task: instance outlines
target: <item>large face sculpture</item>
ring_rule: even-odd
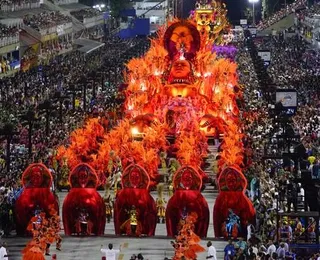
[[[69,177],[69,181],[72,188],[96,188],[98,185],[98,179],[97,175],[94,170],[90,165],[83,163],[82,163],[78,165],[71,171],[71,173]]]
[[[246,179],[239,169],[236,167],[232,167],[232,166],[223,170],[218,180],[219,184],[219,187],[221,191],[243,191],[246,189],[247,185]]]
[[[190,76],[191,72],[191,64],[186,60],[178,60],[173,63],[170,73],[170,77],[169,78],[170,82],[168,83],[174,83],[172,82],[176,79],[186,79]]]

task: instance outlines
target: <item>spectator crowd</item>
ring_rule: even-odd
[[[309,178],[318,179],[319,159],[319,141],[320,133],[319,124],[320,120],[319,109],[319,54],[317,50],[310,50],[305,41],[297,36],[287,38],[279,37],[252,40],[238,52],[238,60],[240,79],[244,86],[244,102],[246,106],[241,109],[247,136],[244,141],[246,148],[246,157],[252,160],[245,172],[248,180],[248,187],[247,194],[254,204],[256,211],[256,225],[248,227],[248,234],[247,241],[230,242],[225,249],[225,259],[318,259],[319,255],[295,254],[289,246],[296,243],[314,243],[316,238],[316,219],[312,217],[290,217],[290,212],[319,211],[316,199],[317,189],[313,183],[304,182]],[[277,112],[277,108],[269,103],[267,92],[271,85],[279,89],[293,89],[297,90],[298,104],[297,112],[292,118]],[[257,54],[258,49],[270,50],[272,55],[271,62],[267,69]],[[279,135],[300,136],[300,140],[294,141],[286,146],[284,139],[279,139]],[[283,156],[282,152],[299,154],[299,161],[295,161],[289,156]],[[231,257],[227,255],[231,252]]]
[[[42,30],[48,29],[56,26],[72,22],[72,21],[71,17],[64,15],[59,11],[49,11],[47,12],[43,12],[39,14],[35,15],[26,15],[23,20],[24,24],[27,26],[29,26],[34,29],[39,31]]]
[[[18,11],[28,9],[39,8],[40,6],[40,1],[38,0],[1,0],[0,3],[0,11],[7,12]]]
[[[102,12],[96,9],[92,8],[87,8],[85,9],[78,10],[76,11],[72,11],[71,14],[76,17],[79,21],[83,22],[85,18],[90,18],[100,16],[102,16]]]
[[[8,26],[0,23],[0,47],[19,42],[19,28],[16,26]]]
[[[296,0],[291,4],[289,4],[282,8],[278,11],[268,17],[260,22],[257,26],[257,28],[261,30],[265,29],[270,26],[280,21],[280,20],[293,13],[297,10],[301,8],[306,6],[307,2],[306,0]]]

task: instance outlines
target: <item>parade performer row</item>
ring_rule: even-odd
[[[179,233],[181,222],[190,212],[197,212],[197,220],[195,224],[195,233],[201,237],[206,237],[209,224],[209,210],[207,202],[200,192],[202,181],[201,177],[195,169],[189,166],[183,166],[174,174],[173,181],[174,192],[167,204],[163,196],[163,184],[158,184],[158,197],[155,201],[149,190],[150,181],[149,176],[141,166],[133,164],[126,168],[122,176],[122,188],[118,190],[114,202],[111,196],[107,184],[105,200],[97,191],[97,177],[94,170],[88,164],[80,164],[71,172],[70,179],[71,189],[63,202],[63,222],[66,235],[103,235],[106,221],[110,222],[113,214],[114,218],[115,233],[119,235],[124,234],[131,236],[154,236],[157,223],[166,223],[167,235],[173,237]],[[52,196],[49,188],[45,188],[46,182],[50,183],[50,176],[45,166],[41,164],[33,164],[27,168],[23,176],[26,181],[26,186],[24,191],[17,201],[16,212],[27,212],[24,221],[17,224],[18,226],[29,222],[33,215],[40,216],[39,211],[50,217],[49,208],[45,207],[45,201],[28,196],[39,189],[49,194],[45,198]],[[251,204],[246,205],[246,210],[239,211],[239,206],[225,204],[227,208],[225,219],[222,214],[214,217],[220,221],[222,229],[215,226],[215,233],[225,237],[235,237],[245,232],[247,223],[245,220],[252,216],[248,208]],[[237,194],[237,201],[241,205],[245,205],[246,198],[241,196],[246,183],[244,179],[237,180],[238,173],[236,169],[228,168],[219,177],[220,194],[217,199],[216,205],[220,205],[220,200],[230,192]],[[27,227],[20,235],[28,233]],[[37,220],[33,222],[36,225],[41,220]],[[22,205],[20,201],[29,202]]]

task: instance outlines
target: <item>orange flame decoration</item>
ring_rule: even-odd
[[[188,165],[193,167],[196,169],[200,168],[202,162],[202,158],[207,156],[207,149],[208,147],[207,140],[204,133],[200,131],[198,127],[194,124],[190,132],[190,127],[187,128],[179,134],[176,140],[175,144],[177,148],[178,152],[177,153],[177,157],[181,165]]]
[[[196,213],[192,213],[187,216],[185,220],[180,220],[183,222],[182,225],[181,229],[178,236],[177,236],[175,241],[173,244],[175,250],[175,254],[173,258],[171,259],[175,260],[179,260],[183,257],[187,260],[197,259],[197,253],[203,252],[206,250],[198,243],[202,240],[194,233],[194,224],[196,221],[198,217]]]
[[[33,236],[32,240],[28,242],[28,243],[22,252],[23,256],[22,260],[40,260],[45,259],[44,254],[47,248],[47,244],[51,244],[55,241],[61,241],[61,238],[59,234],[60,228],[60,218],[55,210],[53,205],[51,205],[49,213],[50,217],[46,219],[46,214],[42,212],[40,215],[41,219],[41,223],[37,224],[33,224],[39,220],[36,216],[32,217],[27,228],[27,230],[31,232]]]
[[[110,152],[112,151],[121,158],[123,168],[134,162],[143,167],[148,173],[152,182],[156,179],[158,167],[160,160],[158,155],[160,150],[166,150],[166,142],[163,125],[155,125],[145,130],[143,141],[135,141],[130,134],[131,126],[128,120],[124,120],[114,129],[108,133],[91,131],[94,128],[100,130],[101,126],[98,121],[98,119],[91,119],[85,124],[84,128],[76,130],[71,136],[71,145],[67,148],[63,146],[58,148],[57,157],[60,161],[64,157],[68,158],[68,166],[73,169],[78,163],[85,162],[95,169],[101,180],[102,180],[101,176],[108,173],[108,162],[110,159]]]
[[[87,163],[95,169],[102,182],[108,174],[108,163],[110,159],[110,152],[113,151],[121,160],[123,168],[134,162],[146,169],[152,182],[156,180],[160,152],[168,149],[166,138],[169,128],[166,121],[166,112],[170,109],[168,103],[176,104],[176,98],[170,95],[170,86],[167,81],[173,62],[170,58],[164,44],[165,26],[158,31],[158,37],[151,40],[151,47],[143,57],[133,59],[127,64],[128,72],[124,74],[127,84],[125,107],[128,119],[123,120],[116,128],[107,133],[99,119],[89,119],[82,128],[75,130],[70,136],[70,145],[58,147],[57,158],[61,162],[65,157],[70,169],[82,162]],[[223,149],[219,163],[220,170],[226,166],[235,165],[241,166],[243,158],[243,146],[241,140],[243,136],[240,131],[239,110],[235,100],[243,94],[233,88],[237,86],[237,65],[228,59],[218,58],[215,53],[211,53],[211,45],[207,45],[206,35],[200,35],[200,48],[189,63],[192,68],[192,86],[188,85],[183,93],[192,93],[184,99],[184,105],[178,105],[178,116],[187,114],[187,120],[181,120],[180,130],[176,134],[177,140],[176,144],[178,158],[181,163],[190,165],[198,169],[206,152],[206,134],[205,129],[200,128],[199,123],[204,116],[211,114],[212,118],[206,116],[206,122],[201,122],[213,128],[217,128],[217,132],[224,135]],[[158,124],[145,124],[143,128],[143,137],[141,141],[135,141],[131,133],[132,127],[129,120],[138,116],[144,116],[151,113],[158,120]],[[189,20],[190,28],[196,28],[195,21]],[[184,87],[180,85],[173,87],[177,91]],[[174,20],[170,25],[179,22]],[[164,89],[169,90],[164,93]],[[215,125],[218,121],[219,126]]]

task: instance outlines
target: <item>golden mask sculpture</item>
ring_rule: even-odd
[[[200,33],[207,36],[209,42],[217,44],[222,44],[223,35],[220,34],[225,30],[229,28],[229,24],[226,16],[227,12],[226,5],[217,0],[218,1],[212,0],[214,1],[207,0],[203,0],[196,3],[195,13],[193,17],[197,25],[197,28]]]

